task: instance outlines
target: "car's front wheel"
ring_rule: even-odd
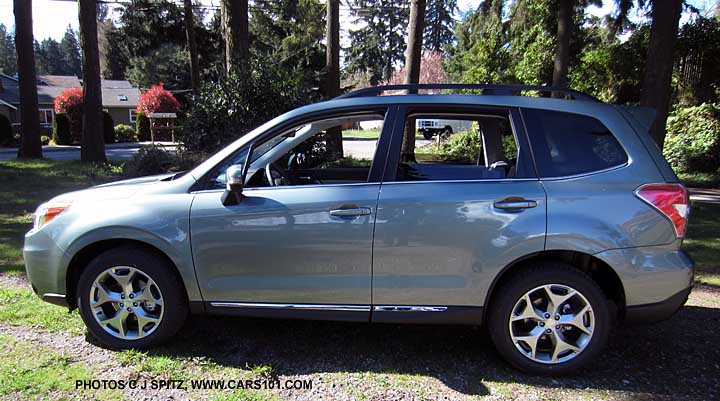
[[[180,329],[188,313],[187,298],[180,280],[165,259],[154,253],[135,247],[121,247],[104,252],[91,261],[80,277],[77,289],[77,302],[80,313],[91,335],[103,344],[113,348],[130,348],[145,349],[166,341]]]
[[[601,289],[588,275],[570,266],[559,263],[543,262],[516,275],[499,288],[491,303],[488,320],[490,335],[497,349],[505,359],[518,369],[531,373],[561,375],[575,372],[598,356],[607,341],[611,323],[606,299]]]

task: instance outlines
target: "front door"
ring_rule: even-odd
[[[371,276],[373,231],[383,163],[376,164],[373,159],[382,130],[384,115],[371,114],[351,117],[337,116],[300,124],[256,146],[248,162],[248,177],[241,201],[237,205],[225,206],[221,203],[222,189],[198,191],[191,208],[191,229],[193,254],[199,285],[209,309],[246,314],[253,311],[290,317],[327,312],[326,317],[338,319],[368,320],[371,302]],[[339,133],[347,137],[342,154],[338,154],[327,138]],[[384,154],[376,157],[384,161]]]
[[[437,321],[463,323],[479,318],[489,286],[503,268],[521,256],[544,250],[546,225],[546,197],[542,185],[537,178],[526,148],[527,142],[524,132],[514,124],[513,109],[482,109],[432,106],[408,107],[397,116],[404,119],[406,126],[396,128],[379,199],[373,258],[373,321]],[[442,119],[454,129],[449,137],[428,141],[416,139],[414,153],[401,152],[401,136],[415,133],[415,120]]]

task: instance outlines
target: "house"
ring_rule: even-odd
[[[135,125],[135,112],[140,94],[139,89],[132,86],[128,81],[116,80],[101,80],[103,110],[111,115],[114,125],[121,124]],[[48,135],[52,130],[52,123],[54,115],[54,99],[68,88],[82,87],[82,81],[74,76],[39,75],[37,79],[37,87],[40,123],[43,130],[43,134]],[[0,118],[6,117],[17,132],[20,126],[20,116],[19,112],[20,104],[18,78],[0,73]]]

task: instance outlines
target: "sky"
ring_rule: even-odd
[[[51,37],[57,40],[61,39],[69,24],[74,30],[78,29],[77,3],[73,1],[43,0],[33,0],[34,38],[39,41],[45,38]],[[0,22],[10,29],[14,26],[13,0],[0,0]],[[703,15],[708,15],[713,12],[719,0],[691,0],[688,2],[702,11]],[[603,7],[590,6],[587,11],[596,15],[604,15],[614,8],[614,0],[603,0]],[[458,0],[458,8],[462,11],[477,7],[481,0]],[[204,4],[218,6],[219,0],[200,0]],[[344,9],[341,13],[341,20],[348,19],[348,11]],[[683,16],[684,22],[690,17],[686,12]],[[632,18],[636,20],[643,17],[635,14]],[[341,22],[341,26],[348,26],[349,20],[344,24]]]

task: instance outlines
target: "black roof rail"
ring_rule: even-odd
[[[583,100],[601,102],[600,100],[590,95],[577,91],[561,87],[556,87],[536,85],[496,84],[399,84],[395,85],[376,86],[359,89],[340,95],[334,99],[344,99],[371,96],[379,96],[382,92],[403,90],[414,91],[436,89],[467,90],[481,90],[483,95],[500,95],[513,96],[522,91],[534,91],[551,94],[554,93],[561,93],[575,100]]]

